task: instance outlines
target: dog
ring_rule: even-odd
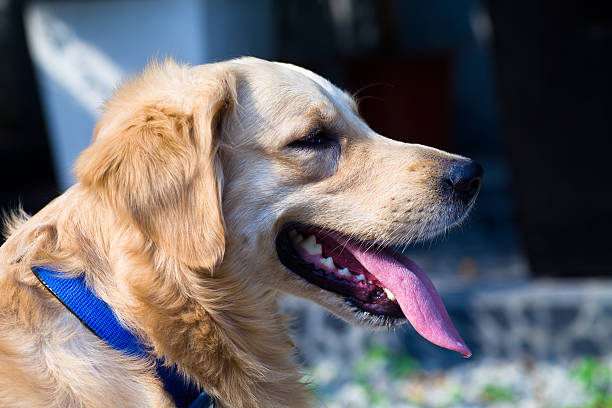
[[[0,407],[170,407],[175,405],[153,366],[160,360],[214,398],[217,407],[310,407],[314,400],[310,386],[302,381],[285,317],[278,311],[277,296],[285,292],[315,301],[344,320],[373,328],[399,325],[409,321],[426,339],[467,356],[471,353],[453,326],[431,282],[414,263],[400,254],[403,246],[434,237],[463,220],[473,204],[481,185],[482,167],[469,159],[424,146],[393,141],[373,132],[361,118],[353,98],[323,78],[303,68],[249,57],[194,67],[168,61],[152,64],[137,78],[123,85],[105,105],[104,114],[96,125],[92,143],[75,162],[76,183],[32,217],[18,211],[6,219],[6,241],[0,249]],[[114,348],[90,330],[44,286],[32,269],[46,266],[66,278],[79,277],[112,310],[119,322],[146,346],[150,356],[139,359]]]

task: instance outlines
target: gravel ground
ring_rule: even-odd
[[[391,407],[398,408],[505,408],[513,407],[530,408],[612,408],[612,359],[596,360],[587,358],[568,363],[538,362],[526,360],[515,362],[486,360],[467,362],[444,371],[423,372],[411,358],[388,355],[387,351],[381,348],[369,352],[365,358],[350,366],[338,364],[330,360],[324,361],[312,367],[310,379],[316,386],[322,405],[331,408]]]

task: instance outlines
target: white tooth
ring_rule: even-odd
[[[329,258],[320,258],[320,262],[324,265],[330,269],[335,269],[335,266],[331,257],[327,257]]]
[[[364,281],[366,280],[364,274],[359,274],[361,275],[357,275],[356,278],[360,281]]]
[[[373,281],[368,280],[367,283],[371,285],[372,283],[373,285]]]
[[[338,273],[343,276],[350,276],[352,275],[348,269],[349,268],[338,269]]]
[[[397,299],[395,297],[389,289],[385,288],[383,288],[383,289],[387,296],[389,300],[394,301]]]
[[[314,235],[310,235],[305,239],[301,242],[301,245],[309,254],[314,255],[321,255],[322,253],[322,248],[320,244],[317,244]]]
[[[303,236],[295,231],[296,230],[291,230],[288,234],[293,244],[297,244],[303,241]]]

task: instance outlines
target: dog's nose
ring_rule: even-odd
[[[469,159],[455,161],[450,165],[450,170],[445,181],[464,201],[468,202],[474,198],[479,191],[483,174],[483,169],[481,165],[473,160]]]

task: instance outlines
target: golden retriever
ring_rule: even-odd
[[[104,115],[96,126],[92,143],[76,161],[77,183],[31,218],[19,212],[7,219],[7,239],[0,251],[0,407],[173,407],[152,366],[156,357],[178,366],[182,373],[215,398],[218,407],[300,407],[313,405],[313,397],[294,360],[292,342],[277,303],[279,293],[290,293],[317,302],[345,320],[375,328],[401,324],[409,320],[422,335],[438,345],[469,355],[470,351],[454,329],[435,290],[421,270],[397,251],[404,245],[435,236],[465,218],[478,192],[483,169],[471,160],[428,147],[396,142],[374,133],[363,120],[352,97],[308,70],[287,64],[246,58],[192,67],[168,61],[150,66],[141,76],[121,87],[106,105]],[[32,272],[32,266],[45,266],[83,277],[96,294],[110,306],[122,323],[153,349],[149,360],[128,357],[95,336],[41,285]]]

